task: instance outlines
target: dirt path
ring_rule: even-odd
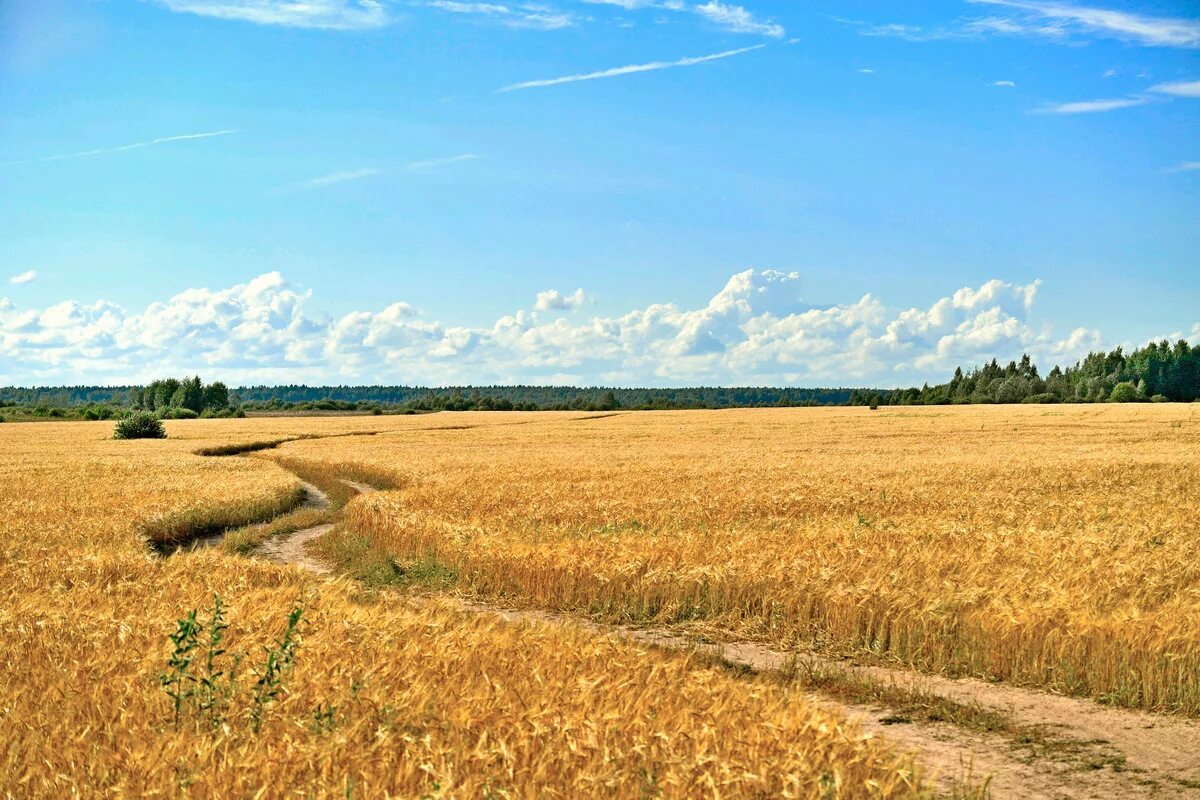
[[[254,555],[276,563],[294,565],[320,575],[328,575],[332,573],[330,567],[308,555],[306,551],[306,544],[335,528],[333,523],[326,523],[268,539],[256,548]],[[328,495],[313,484],[301,480],[306,496],[300,508],[323,510],[329,509],[330,501]],[[339,480],[360,494],[375,491],[374,487],[362,483],[344,479]]]
[[[679,651],[706,651],[730,663],[765,672],[780,670],[796,655],[805,662],[888,686],[912,690],[1004,713],[1018,726],[1045,731],[1027,742],[997,733],[980,732],[949,723],[910,722],[896,717],[893,709],[878,705],[849,703],[818,693],[810,695],[815,702],[858,722],[866,731],[917,755],[922,768],[946,792],[952,792],[968,778],[977,783],[989,776],[992,799],[1087,800],[1094,798],[1200,798],[1200,725],[1198,721],[1103,706],[1089,700],[971,679],[949,679],[898,669],[848,664],[805,653],[794,654],[777,651],[755,643],[704,645],[674,631],[606,625],[552,612],[506,609],[462,599],[463,609],[520,624],[567,624],[639,644]],[[278,563],[294,565],[321,575],[330,575],[330,568],[305,554],[305,544],[334,528],[331,522],[272,539],[260,546],[255,554]],[[328,508],[328,496],[307,482],[305,507]],[[342,480],[361,494],[376,491],[370,485]]]
[[[850,665],[809,654],[798,654],[802,661],[888,686],[910,689],[1006,713],[1016,725],[1044,729],[1052,747],[1020,742],[1000,734],[971,731],[950,723],[897,723],[892,708],[835,701],[818,693],[811,696],[816,702],[858,721],[866,731],[919,754],[919,761],[947,792],[972,775],[976,781],[991,775],[991,797],[1045,800],[1099,798],[1200,798],[1200,725],[1198,721],[1103,706],[1089,700],[971,679],[948,679],[900,669]],[[794,656],[753,643],[702,645],[673,631],[605,625],[549,612],[511,610],[463,600],[464,608],[519,623],[575,624],[603,635],[614,635],[631,642],[674,650],[707,652],[728,662],[763,672],[782,670]]]
[[[305,547],[308,542],[325,534],[335,526],[331,522],[296,531],[284,536],[277,536],[267,540],[257,547],[253,555],[281,564],[290,564],[321,575],[328,575],[333,571],[326,565],[306,555]],[[330,502],[327,494],[313,484],[301,481],[305,494],[305,499],[300,508],[323,510],[329,509]]]

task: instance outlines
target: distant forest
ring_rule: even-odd
[[[1192,402],[1200,398],[1200,345],[1193,347],[1182,339],[1174,345],[1163,339],[1127,354],[1120,348],[1107,353],[1097,351],[1069,368],[1055,367],[1043,377],[1027,355],[1003,367],[995,360],[966,374],[958,368],[951,381],[945,384],[887,391],[855,390],[850,401],[854,405],[930,405],[996,403],[1127,402]]]
[[[406,413],[448,410],[564,410],[673,409],[838,405],[933,405],[994,403],[1191,402],[1200,398],[1200,345],[1193,347],[1182,339],[1173,345],[1165,340],[1131,351],[1096,352],[1068,368],[1055,367],[1043,376],[1028,355],[1002,366],[995,360],[966,372],[958,368],[949,383],[891,390],[836,388],[819,389],[702,387],[666,389],[556,387],[552,386],[466,386],[435,389],[411,386],[254,386],[229,389],[220,381],[205,385],[199,378],[158,380],[146,386],[0,387],[0,412],[8,408],[22,416],[106,419],[132,409],[151,410],[161,417],[222,416],[258,411],[328,411]]]

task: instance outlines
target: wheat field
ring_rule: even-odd
[[[296,501],[297,479],[268,459],[193,456],[195,450],[296,436],[384,431],[378,435],[316,440],[339,444],[341,461],[355,462],[355,445],[393,434],[395,443],[426,418],[170,421],[168,441],[112,442],[110,423],[57,423],[0,425],[0,796],[15,798],[110,797],[749,797],[909,797],[925,795],[911,759],[784,686],[738,678],[700,663],[558,626],[507,624],[468,613],[457,604],[334,581],[212,549],[162,557],[151,550],[150,540],[171,541],[214,524],[235,525],[277,513]],[[192,608],[206,627],[190,668],[204,679],[176,716],[162,679],[171,673],[172,635]],[[283,653],[289,612],[299,608],[299,646],[272,669],[265,649]],[[208,607],[220,595],[227,627],[219,646],[205,645],[215,628]],[[204,649],[216,657],[205,667]]]
[[[289,458],[390,468],[406,489],[363,498],[348,510],[348,525],[400,559],[435,559],[458,572],[460,590],[504,603],[573,611],[612,621],[691,626],[791,646],[870,653],[927,671],[973,675],[1083,695],[1130,707],[1195,715],[1200,711],[1200,422],[1196,406],[1128,406],[761,410],[546,417],[458,415],[459,430],[429,423],[360,441],[330,439],[290,445]]]
[[[869,655],[931,672],[970,674],[1086,695],[1129,706],[1188,715],[1200,713],[1200,542],[1198,531],[1200,421],[1195,406],[1134,406],[759,410],[614,414],[468,413],[405,417],[169,421],[167,441],[117,442],[105,422],[0,425],[0,792],[7,797],[402,797],[663,796],[912,797],[929,793],[915,761],[784,684],[734,676],[695,659],[597,637],[568,626],[507,624],[421,590],[371,587],[348,578],[329,581],[217,548],[162,556],[152,546],[276,516],[299,502],[297,473],[355,476],[395,488],[350,499],[340,537],[356,537],[397,565],[436,563],[454,579],[437,590],[502,605],[567,611],[597,619],[752,638],[782,647]],[[176,716],[166,689],[176,622],[198,608],[202,624],[218,594],[228,623],[212,675]],[[280,654],[290,610],[300,608],[299,647],[271,694],[264,647]],[[282,441],[277,447],[234,458],[196,454]]]

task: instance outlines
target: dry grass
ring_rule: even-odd
[[[436,601],[375,592],[211,550],[169,558],[151,556],[144,535],[167,519],[250,518],[296,491],[296,478],[264,458],[201,458],[195,449],[304,434],[399,431],[394,435],[292,442],[269,454],[292,457],[296,448],[333,447],[363,475],[396,472],[418,418],[168,421],[168,441],[112,442],[111,424],[67,423],[0,427],[0,797],[381,797],[390,796],[495,797],[665,796],[907,797],[918,794],[911,761],[810,703],[798,690],[734,677],[673,657],[559,628],[485,622]],[[298,657],[257,733],[245,706],[232,705],[216,725],[187,715],[178,727],[158,680],[170,651],[166,636],[189,608],[207,606],[216,591],[230,610],[226,650],[247,654],[241,669],[243,683],[297,602],[305,608]],[[355,451],[382,437],[392,441],[360,459]]]
[[[405,489],[361,498],[347,508],[350,527],[398,559],[444,563],[466,591],[503,602],[579,612],[614,621],[689,625],[734,632],[779,644],[872,653],[926,670],[975,675],[1080,694],[1135,708],[1200,714],[1200,423],[1195,406],[1123,406],[780,410],[628,414],[600,419],[553,415],[511,417],[454,415],[464,425],[422,430],[416,425],[367,440],[320,440],[289,445],[289,459],[336,465],[340,460],[390,469]]]

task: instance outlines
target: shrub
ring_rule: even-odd
[[[118,421],[113,434],[115,439],[143,439],[147,438],[160,439],[166,438],[167,434],[161,423],[153,414],[146,412],[136,412]]]
[[[1159,394],[1155,394],[1150,398],[1152,403],[1161,403],[1170,402],[1166,396]]]
[[[182,407],[166,407],[160,413],[160,419],[196,419],[199,415],[194,410]]]
[[[1052,404],[1060,402],[1060,398],[1054,393],[1040,393],[1025,397],[1021,402],[1031,404]]]
[[[1136,387],[1132,382],[1122,382],[1115,385],[1109,397],[1110,402],[1120,402],[1118,403],[1134,402],[1138,400],[1138,395]]]

